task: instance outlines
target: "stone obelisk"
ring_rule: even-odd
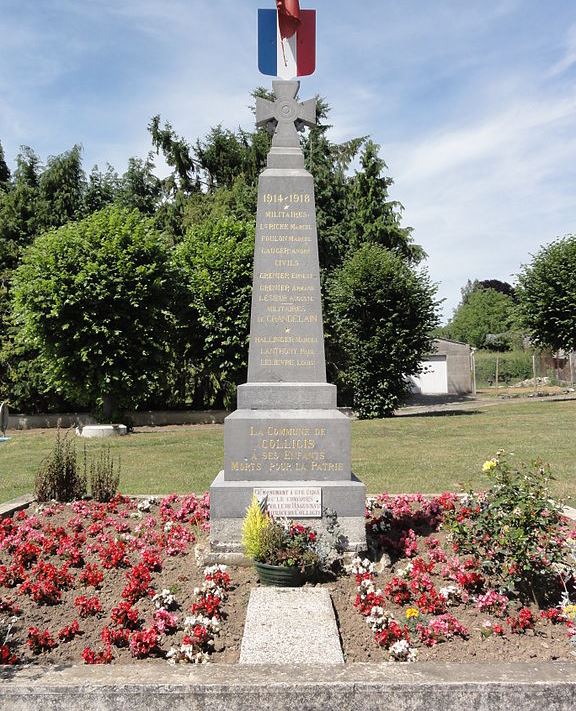
[[[253,494],[266,499],[271,513],[304,522],[321,530],[327,509],[335,511],[351,550],[365,547],[365,487],[351,472],[350,419],[336,408],[336,386],[326,383],[326,378],[313,177],[305,168],[297,128],[315,125],[316,100],[297,102],[298,81],[273,81],[275,102],[257,99],[256,115],[257,125],[275,128],[266,167],[259,180],[248,369],[248,383],[238,386],[238,409],[226,418],[224,433],[224,467],[211,486],[211,542],[213,551],[239,552],[242,521]]]

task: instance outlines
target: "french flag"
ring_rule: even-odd
[[[261,73],[287,80],[313,74],[315,70],[316,54],[316,10],[300,10],[298,0],[277,0],[277,10],[258,9],[258,66]]]

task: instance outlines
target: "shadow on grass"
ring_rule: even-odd
[[[417,418],[438,417],[461,416],[465,416],[482,414],[482,410],[449,410],[445,411],[441,410],[442,411],[434,411],[415,413],[408,413],[400,415],[403,418]]]

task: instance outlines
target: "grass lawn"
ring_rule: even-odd
[[[485,486],[487,481],[480,471],[483,462],[501,448],[526,461],[538,457],[551,464],[555,478],[554,489],[558,495],[576,497],[576,400],[562,402],[522,400],[506,402],[488,407],[479,404],[477,410],[458,414],[406,416],[380,420],[353,422],[352,427],[353,470],[365,483],[369,492],[435,492]],[[202,425],[137,432],[127,437],[109,440],[114,453],[121,455],[121,490],[126,493],[204,492],[223,464],[223,425]],[[13,439],[0,445],[0,502],[33,491],[34,474],[40,462],[49,452],[55,438],[55,431],[39,431],[9,432]],[[85,441],[89,450],[103,446],[101,441],[78,439],[79,459]]]

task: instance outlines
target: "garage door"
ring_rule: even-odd
[[[412,380],[414,385],[414,391],[425,395],[448,394],[448,385],[447,362],[445,355],[440,356],[430,356],[423,362],[424,372],[417,376],[412,376]]]

